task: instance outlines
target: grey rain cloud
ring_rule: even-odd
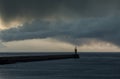
[[[34,18],[34,19],[37,18],[43,18],[47,16],[53,15],[57,15],[58,13],[58,17],[60,15],[81,17],[100,17],[113,14],[115,13],[115,14],[119,13],[120,9],[120,4],[119,6],[120,0],[0,0],[0,14],[2,18],[5,22],[8,22],[17,18],[22,18],[27,19],[27,20],[31,18],[31,19]]]
[[[105,41],[116,44],[116,45],[120,45],[119,41],[120,39],[120,30],[119,32],[120,26],[120,17],[115,17],[111,16],[113,17],[102,18],[96,19],[97,18],[82,19],[70,22],[71,23],[67,23],[63,21],[57,21],[54,25],[49,22],[43,21],[35,21],[31,24],[27,23],[22,27],[17,28],[13,28],[3,31],[1,31],[1,36],[0,36],[3,41],[10,41],[21,40],[32,39],[43,38],[47,38],[49,37],[58,39],[66,42],[73,43],[77,39],[88,38],[92,39],[96,39],[100,40]]]
[[[1,31],[0,36],[1,40],[3,41],[7,41],[24,40],[29,39],[46,38],[50,37],[51,38],[55,38],[64,41],[72,43],[74,41],[73,40],[85,38],[91,38],[100,40],[105,41],[116,44],[116,45],[120,45],[119,41],[120,39],[120,31],[119,33],[120,25],[120,0],[0,0],[0,13],[3,21],[6,23],[13,20],[17,18],[21,18],[25,19],[29,21],[29,19],[33,19],[35,20],[31,23],[26,23],[21,27],[8,29],[8,30]],[[43,20],[45,18],[50,16],[54,16],[55,19],[56,20],[51,22]],[[66,22],[67,20],[71,20],[70,22]],[[66,18],[68,19],[63,19]]]

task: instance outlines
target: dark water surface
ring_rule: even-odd
[[[21,63],[6,65],[0,65],[0,79],[120,79],[120,53],[80,53],[80,59],[69,59],[59,60],[47,61],[37,62]],[[46,53],[47,54],[36,53],[32,54],[34,53],[29,54],[27,53],[23,53],[19,54],[15,53],[7,54],[9,53],[1,53],[0,56],[13,56],[30,55],[49,55]],[[53,53],[56,54],[58,53]]]

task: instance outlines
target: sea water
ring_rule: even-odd
[[[80,59],[64,59],[60,60],[44,61],[36,62],[20,63],[5,65],[0,65],[0,79],[120,79],[120,53],[79,53],[80,57]],[[1,53],[0,56],[17,56],[38,55],[49,55],[46,53],[18,53]],[[53,53],[56,54],[58,53]],[[49,54],[50,56],[50,53]]]

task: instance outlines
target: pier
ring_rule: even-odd
[[[66,55],[55,55],[41,56],[18,56],[4,57],[0,57],[0,65],[11,64],[19,63],[28,62],[42,61],[54,60],[65,59],[73,58],[77,58],[75,59],[79,58],[79,55],[77,54],[69,54],[71,55],[68,54]]]

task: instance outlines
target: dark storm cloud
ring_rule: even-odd
[[[38,17],[47,16],[49,14],[53,13],[56,8],[56,7],[60,1],[58,0],[2,0],[1,2],[2,6],[1,7],[1,11],[0,11],[2,16],[1,16],[4,21],[10,21],[17,18],[26,18],[24,19],[30,18],[34,18]]]
[[[81,44],[84,43],[88,43],[86,42],[90,40],[88,39],[97,39],[99,40],[108,42],[113,43],[117,45],[120,45],[119,41],[120,39],[120,22],[120,17],[116,16],[111,16],[113,17],[99,18],[87,18],[74,21],[67,23],[63,21],[58,21],[53,25],[52,23],[44,21],[35,21],[31,24],[27,23],[22,27],[16,28],[12,28],[1,32],[1,36],[0,36],[3,41],[8,41],[23,40],[30,39],[45,38],[49,38],[47,37],[58,39],[62,41],[68,42],[73,44],[77,44],[74,42],[78,39],[81,39],[81,41],[77,41]],[[83,38],[87,38],[87,41],[86,39],[84,40]]]
[[[59,11],[60,12],[58,13],[64,14],[70,15],[68,14],[72,15],[76,15],[80,17],[84,17],[103,16],[110,14],[112,12],[117,13],[119,11],[120,7],[119,2],[120,4],[120,0],[0,0],[0,13],[3,20],[7,22],[8,21],[10,21],[17,18],[22,18],[26,19],[33,18],[43,18],[50,15],[55,14]],[[62,10],[64,9],[69,10],[64,12],[65,11]],[[71,14],[69,12],[69,11],[74,12]],[[61,13],[59,10],[61,9]]]
[[[74,40],[84,38],[91,38],[109,42],[113,43],[117,45],[120,45],[119,41],[120,39],[120,31],[119,33],[120,25],[120,0],[0,0],[0,14],[2,18],[2,20],[6,23],[15,19],[21,19],[19,18],[25,19],[28,21],[32,19],[34,19],[35,20],[31,23],[25,23],[21,28],[21,26],[17,28],[12,28],[7,30],[1,31],[0,36],[1,40],[4,41],[24,40],[28,39],[45,38],[49,38],[47,37],[53,38],[72,43],[73,41]],[[54,19],[56,21],[45,21],[46,17],[50,20]],[[50,16],[54,16],[54,18],[49,18]],[[66,21],[70,20],[70,22],[68,22]]]

